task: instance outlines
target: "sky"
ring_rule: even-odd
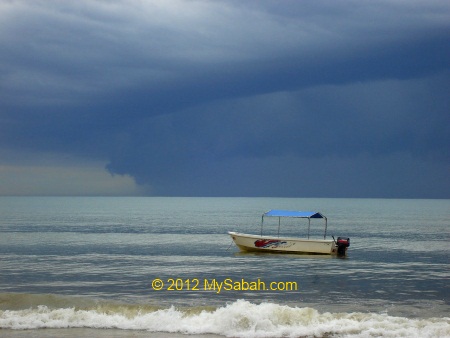
[[[214,0],[90,0],[68,1],[46,0],[0,0],[0,195],[203,196],[389,198],[450,198],[450,2],[446,0],[351,0],[334,1],[314,0]]]

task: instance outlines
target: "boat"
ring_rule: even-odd
[[[350,245],[350,238],[344,237],[338,237],[336,241],[332,235],[332,239],[327,239],[327,218],[319,212],[280,210],[271,210],[263,213],[261,221],[261,230],[259,235],[249,234],[234,232],[228,232],[234,242],[241,251],[253,251],[279,253],[315,254],[346,255],[347,249]],[[287,237],[280,237],[281,218],[293,218],[308,219],[308,229],[307,238]],[[263,236],[264,220],[267,217],[278,217],[278,236]],[[310,239],[310,235],[311,219],[324,219],[324,234],[323,239]]]

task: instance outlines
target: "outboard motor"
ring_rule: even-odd
[[[345,255],[347,249],[350,245],[350,238],[340,237],[338,237],[336,242],[337,246],[337,251],[338,255]]]

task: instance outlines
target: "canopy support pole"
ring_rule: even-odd
[[[324,217],[325,221],[325,228],[324,237],[324,241],[326,239],[327,225],[327,219],[328,218]]]
[[[281,217],[279,217],[278,220],[279,220],[278,225],[278,238],[280,235],[280,229]]]
[[[310,237],[310,218],[308,218],[308,240]]]
[[[263,225],[264,219],[264,215],[262,215],[261,224],[261,236],[262,238],[263,230]]]

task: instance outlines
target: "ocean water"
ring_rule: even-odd
[[[260,198],[228,198],[0,197],[0,336],[17,337],[255,337],[450,337],[450,294],[449,290],[450,264],[450,200],[330,199]],[[351,244],[346,257],[249,253],[239,252],[226,231],[259,233],[262,213],[270,209],[282,209],[318,211],[328,217],[328,235],[351,237]],[[281,233],[303,237],[307,230],[307,222],[297,220],[281,225]],[[323,222],[311,223],[311,237],[323,237]],[[278,223],[265,222],[265,231],[276,233]]]

